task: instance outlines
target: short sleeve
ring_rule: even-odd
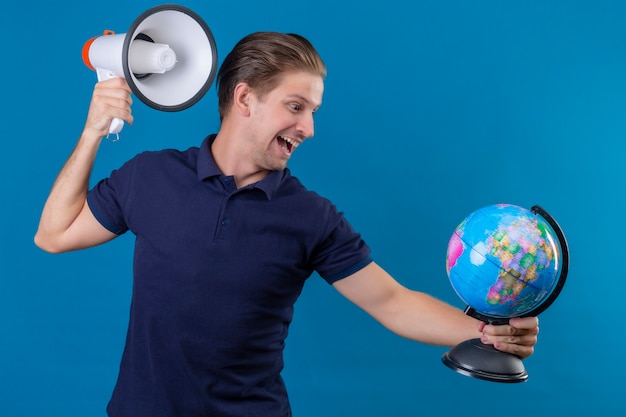
[[[126,217],[124,211],[125,199],[129,192],[132,181],[131,173],[135,164],[135,159],[131,159],[118,170],[113,171],[109,177],[98,182],[89,192],[87,196],[87,203],[95,218],[107,229],[113,233],[120,235],[126,232],[129,228],[126,222]]]
[[[335,211],[333,206],[333,211],[331,215],[337,216],[337,220],[327,237],[316,252],[315,261],[315,270],[330,284],[331,284],[356,272],[371,263],[370,248],[362,238],[360,234],[356,232],[342,214]]]

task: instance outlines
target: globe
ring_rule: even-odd
[[[446,259],[446,269],[451,284],[457,294],[468,306],[480,315],[493,319],[519,317],[535,314],[543,303],[554,293],[558,286],[563,262],[563,255],[559,237],[545,218],[527,209],[511,204],[495,204],[478,209],[465,218],[455,229],[449,241]]]
[[[529,210],[512,204],[495,204],[478,209],[465,218],[455,229],[449,241],[446,259],[446,268],[451,283],[458,296],[468,305],[464,313],[480,320],[497,325],[506,323],[513,317],[536,316],[550,306],[562,290],[569,268],[569,250],[563,231],[554,218],[539,206],[534,206]],[[480,338],[474,338],[459,343],[441,357],[445,365],[461,374],[490,381],[509,383],[523,382],[527,380],[528,374],[519,356],[498,350],[492,344],[483,344]]]

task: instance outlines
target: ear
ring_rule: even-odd
[[[244,116],[250,116],[250,106],[251,96],[254,94],[250,86],[246,83],[243,82],[236,85],[234,92],[233,105],[237,112]]]

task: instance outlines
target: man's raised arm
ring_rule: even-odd
[[[55,181],[42,211],[39,226],[34,239],[36,245],[47,252],[57,253],[94,246],[113,239],[116,235],[105,228],[95,219],[88,206],[86,200],[90,178],[97,152],[103,137],[107,135],[112,118],[121,118],[130,124],[133,120],[130,107],[132,103],[131,92],[125,80],[118,78],[96,83],[84,129],[72,153],[64,165]]]

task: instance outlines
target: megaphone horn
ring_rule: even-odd
[[[133,23],[126,34],[116,34],[111,31],[105,31],[103,35],[89,39],[84,45],[82,53],[84,63],[97,73],[98,81],[116,77],[124,78],[135,95],[144,103],[153,108],[163,111],[178,111],[186,109],[199,101],[212,85],[217,70],[217,50],[214,38],[208,26],[200,16],[184,6],[169,4],[154,7],[141,14]],[[118,134],[123,127],[123,121],[114,118],[109,129],[109,134]]]

